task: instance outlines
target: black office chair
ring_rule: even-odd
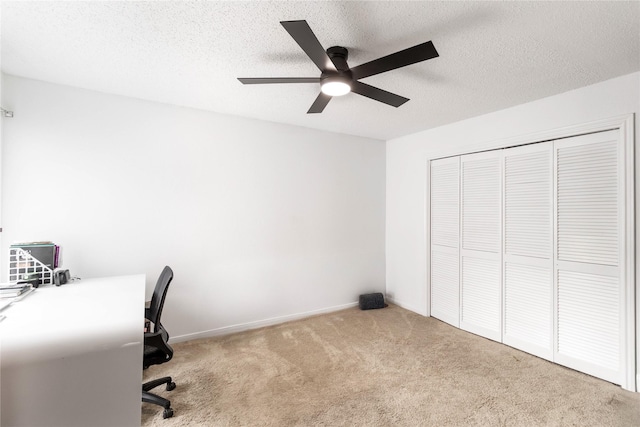
[[[169,335],[161,323],[161,315],[167,291],[170,284],[173,278],[173,271],[169,266],[165,266],[156,284],[149,308],[145,308],[145,318],[149,320],[153,326],[152,331],[144,333],[144,345],[143,368],[146,369],[150,366],[165,363],[172,359],[173,354],[173,350],[168,343]],[[169,400],[159,396],[150,392],[150,390],[162,384],[166,384],[166,390],[171,391],[177,386],[170,377],[165,377],[147,382],[142,385],[142,401],[162,406],[164,409],[163,414],[163,418],[168,418],[173,416],[173,410]]]

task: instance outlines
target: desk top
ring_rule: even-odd
[[[86,279],[59,286],[43,285],[24,298],[13,303],[1,312],[5,317],[0,323],[0,351],[3,369],[15,363],[21,364],[61,358],[135,345],[141,345],[143,337],[142,332],[144,313],[144,275]]]
[[[21,427],[45,426],[50,427],[87,427],[140,426],[140,387],[142,379],[143,333],[145,275],[137,275],[83,280],[59,286],[43,285],[27,296],[5,308],[2,313],[6,318],[0,322],[1,414],[0,424]]]

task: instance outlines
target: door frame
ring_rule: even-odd
[[[635,219],[635,153],[634,149],[635,131],[635,115],[631,113],[591,122],[502,139],[480,142],[474,145],[475,149],[472,153],[462,148],[447,148],[447,144],[442,144],[443,149],[430,151],[425,158],[427,183],[424,203],[426,216],[425,220],[424,239],[426,250],[426,264],[425,275],[427,288],[425,305],[427,317],[431,315],[431,282],[429,273],[431,269],[430,224],[431,205],[429,178],[431,174],[430,162],[436,159],[543,142],[602,131],[619,129],[622,142],[622,157],[625,161],[620,166],[624,175],[624,204],[625,228],[621,233],[625,250],[621,272],[626,303],[625,311],[622,315],[625,323],[623,354],[625,363],[622,388],[636,392],[640,383],[640,369],[635,365],[640,363],[640,340],[636,336],[636,330],[640,331],[640,315],[636,321],[636,311],[640,312],[640,291],[636,291],[636,270],[640,265],[636,265],[635,244],[636,240]],[[637,352],[639,360],[635,361]]]

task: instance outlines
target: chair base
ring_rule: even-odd
[[[166,390],[170,391],[176,388],[176,384],[172,381],[171,377],[165,377],[156,379],[143,384],[142,387],[142,401],[145,402],[158,405],[164,407],[163,418],[168,418],[173,416],[173,409],[170,407],[171,403],[169,400],[150,392],[150,390],[162,384],[166,384]]]

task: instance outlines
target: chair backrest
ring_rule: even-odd
[[[147,318],[154,324],[154,332],[157,332],[160,324],[160,321],[166,294],[169,286],[173,278],[173,271],[169,266],[165,266],[157,281],[152,297]]]

